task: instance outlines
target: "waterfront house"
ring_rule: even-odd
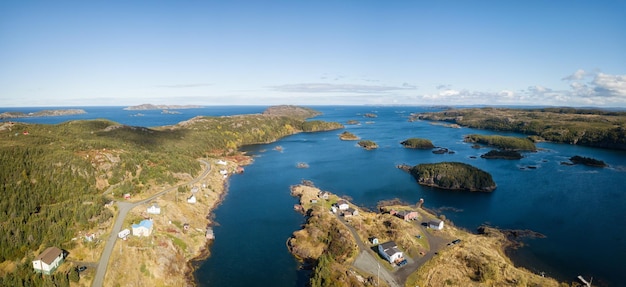
[[[444,226],[444,222],[442,220],[436,219],[432,219],[434,220],[429,221],[428,226],[429,228],[437,230],[442,230]]]
[[[339,209],[343,211],[348,209],[349,207],[349,206],[348,202],[342,199],[340,200],[336,203],[336,204]]]
[[[62,250],[56,247],[49,247],[43,251],[33,262],[32,260],[34,270],[35,272],[44,274],[49,275],[54,272],[63,261],[64,259],[64,254]]]
[[[378,251],[380,255],[388,261],[388,262],[393,263],[403,258],[403,254],[398,248],[396,243],[392,241],[388,241],[390,242],[383,243],[378,245]]]
[[[153,224],[152,220],[143,220],[138,224],[133,224],[132,227],[132,234],[135,236],[150,236],[153,229]]]
[[[415,211],[401,211],[391,210],[390,214],[391,214],[406,221],[414,220],[418,219],[418,213]]]
[[[147,213],[150,214],[160,214],[161,211],[159,206],[157,204],[153,204],[153,205],[147,208]]]
[[[320,194],[318,196],[323,199],[327,200],[329,197],[329,193],[327,192],[320,192]]]
[[[345,217],[349,217],[358,215],[358,210],[357,210],[353,208],[349,208],[344,211],[343,212],[343,216]]]

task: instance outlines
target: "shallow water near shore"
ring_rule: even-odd
[[[626,180],[626,152],[549,143],[537,144],[541,151],[525,154],[522,160],[486,160],[479,157],[489,149],[475,149],[462,141],[463,135],[472,133],[495,134],[489,131],[450,128],[425,122],[407,122],[407,116],[412,112],[430,111],[424,108],[394,107],[316,107],[325,113],[319,119],[344,123],[352,119],[360,121],[360,125],[346,125],[346,129],[362,138],[377,142],[380,149],[367,151],[356,146],[356,141],[340,141],[337,136],[343,131],[298,134],[267,145],[248,146],[243,149],[256,158],[243,174],[231,178],[231,186],[224,202],[216,211],[216,219],[220,226],[215,228],[216,239],[209,257],[195,273],[199,286],[247,286],[252,285],[291,286],[306,286],[307,273],[298,269],[298,264],[287,251],[285,243],[292,232],[299,229],[304,219],[292,209],[297,200],[289,195],[289,186],[298,183],[303,179],[311,180],[321,189],[351,198],[354,204],[374,209],[378,201],[396,198],[412,204],[423,198],[427,207],[438,210],[457,225],[471,231],[484,224],[507,229],[528,229],[545,234],[548,238],[523,240],[527,246],[512,253],[515,260],[532,271],[574,282],[577,275],[594,276],[594,282],[619,282],[626,279],[620,269],[621,260],[616,254],[626,254],[624,242],[626,231],[622,222],[626,201],[623,184]],[[492,193],[477,193],[445,191],[419,186],[410,175],[396,168],[397,164],[415,164],[441,161],[458,161],[471,164],[491,173],[499,187]],[[456,153],[439,155],[427,150],[404,149],[398,142],[410,137],[430,138],[436,146],[446,147]],[[605,169],[582,166],[565,166],[560,163],[574,155],[593,157],[607,162],[611,167]],[[363,113],[377,113],[377,118],[363,118]],[[310,168],[297,168],[297,162],[306,162]]]

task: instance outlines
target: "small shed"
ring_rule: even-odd
[[[159,205],[155,204],[153,204],[153,205],[147,208],[147,213],[150,214],[160,214],[161,211]]]

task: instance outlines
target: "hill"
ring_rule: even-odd
[[[458,190],[477,191],[490,192],[496,189],[496,184],[493,180],[490,174],[477,168],[467,164],[458,162],[439,162],[441,163],[421,164],[409,168],[408,171],[415,177],[419,184],[445,189]]]

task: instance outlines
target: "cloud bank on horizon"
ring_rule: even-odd
[[[626,107],[626,30],[626,1],[610,0],[599,3],[591,1],[472,2],[451,0],[445,3],[414,1],[385,2],[339,1],[284,2],[268,1],[261,3],[250,1],[168,3],[112,1],[106,3],[36,1],[3,1],[0,5],[0,107],[41,106],[119,106],[143,104],[262,105],[288,104],[311,105],[524,105]]]

